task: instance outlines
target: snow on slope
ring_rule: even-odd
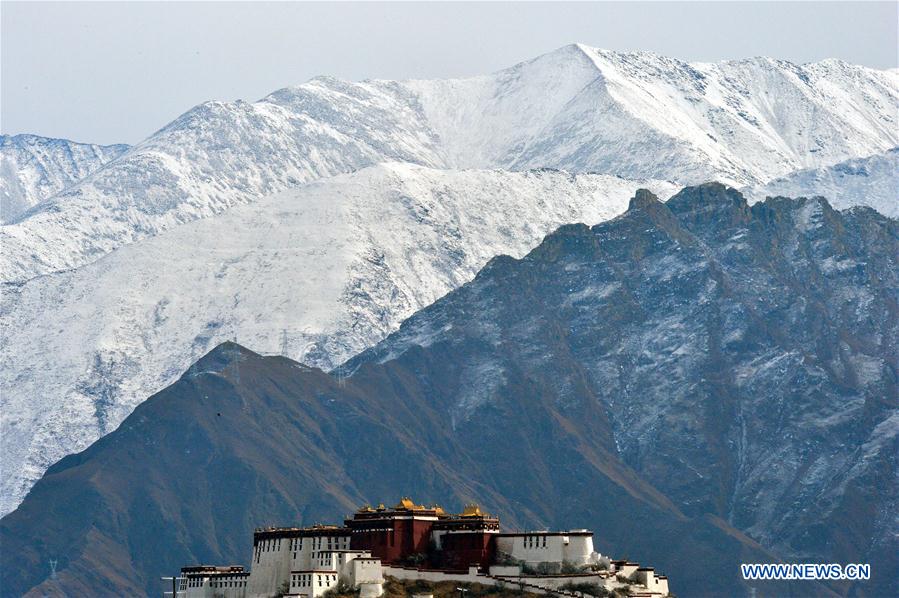
[[[837,210],[856,205],[867,205],[890,217],[899,217],[899,148],[894,148],[887,152],[866,157],[853,159],[831,166],[800,170],[769,182],[765,185],[745,190],[747,195],[755,201],[762,201],[765,197],[779,195],[788,197],[807,196],[824,196]]]
[[[130,245],[75,270],[48,275],[8,287],[2,307],[3,352],[0,363],[0,403],[2,407],[2,514],[14,508],[47,466],[68,453],[82,449],[115,426],[150,394],[173,382],[195,359],[229,338],[261,352],[282,354],[326,368],[381,340],[405,318],[468,280],[492,257],[503,252],[520,257],[560,224],[579,221],[594,223],[622,213],[636,188],[647,187],[666,198],[677,189],[673,184],[655,181],[631,181],[604,175],[575,175],[548,170],[526,172],[437,170],[393,162],[309,184]]]
[[[692,64],[648,53],[618,53],[572,45],[490,75],[457,80],[348,82],[322,77],[299,86],[282,89],[257,102],[209,102],[190,111],[96,175],[58,196],[20,223],[0,229],[0,240],[7,249],[0,258],[0,280],[17,281],[87,263],[122,245],[297,184],[395,159],[440,168],[502,168],[516,170],[551,167],[577,172],[601,172],[632,178],[656,178],[686,184],[715,179],[737,185],[757,185],[800,168],[823,166],[886,150],[899,144],[896,115],[899,104],[899,72],[875,70],[831,60],[801,66],[768,59]]]
[[[102,145],[78,143],[66,140],[22,134],[13,136],[0,135],[0,223],[8,223],[41,201],[58,193],[127,151],[128,145]]]
[[[344,94],[335,80],[319,79],[307,83],[296,95],[296,106],[289,109],[267,99],[257,102],[209,102],[192,109],[98,173],[50,200],[25,220],[0,229],[0,241],[5,249],[0,259],[0,280],[19,281],[47,272],[75,267],[96,259],[121,246],[158,233],[179,224],[215,215],[229,208],[314,179],[353,170],[385,160],[411,161],[429,165],[438,164],[427,130],[408,103],[384,85],[354,84]]]
[[[687,184],[716,179],[729,183],[763,182],[797,168],[826,164],[887,149],[897,136],[896,110],[899,106],[899,74],[895,71],[881,71],[830,60],[804,66],[765,58],[707,64],[686,62],[646,52],[620,53],[573,45],[492,75],[463,80],[407,82],[420,95],[425,114],[448,149],[452,162],[467,167],[484,161],[507,168],[530,168],[547,165],[573,171],[600,171],[632,177],[655,177]]]

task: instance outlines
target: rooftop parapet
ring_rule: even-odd
[[[249,574],[249,572],[245,570],[243,566],[237,565],[224,566],[202,565],[195,565],[191,566],[181,567],[181,574],[203,574],[207,575],[220,574]]]
[[[347,528],[334,525],[326,525],[316,524],[316,525],[305,527],[272,527],[256,528],[254,532],[254,545],[261,540],[284,538],[313,537],[326,536],[349,536],[351,531]]]

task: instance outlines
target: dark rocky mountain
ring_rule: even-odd
[[[344,365],[344,371],[397,358],[422,344],[447,352],[462,381],[448,409],[461,426],[506,395],[503,377],[512,366],[540,379],[562,408],[586,399],[578,385],[585,385],[605,409],[620,458],[689,515],[714,514],[787,559],[820,562],[870,562],[895,595],[899,594],[899,553],[896,537],[899,420],[897,384],[897,319],[899,235],[896,222],[864,207],[837,212],[823,199],[772,198],[749,207],[740,193],[716,183],[685,189],[663,205],[647,192],[638,192],[625,216],[593,227],[574,225],[561,228],[521,262],[497,257],[473,283],[410,318],[398,333]]]
[[[2,520],[2,595],[156,595],[161,587],[158,577],[191,562],[248,562],[252,529],[263,524],[311,523],[337,520],[359,505],[404,494],[451,501],[453,508],[474,498],[501,516],[506,527],[594,525],[600,552],[643,559],[678,575],[676,588],[687,595],[702,595],[716,588],[737,588],[735,574],[740,560],[767,561],[775,558],[716,516],[689,517],[617,458],[604,407],[593,399],[563,406],[522,369],[510,375],[507,399],[482,410],[476,421],[464,426],[451,426],[451,397],[437,389],[450,384],[457,373],[443,364],[441,356],[418,348],[391,365],[367,365],[346,382],[280,357],[262,357],[232,343],[210,352],[175,384],[146,401],[115,431],[81,453],[62,459],[37,483],[20,507]],[[58,578],[48,580],[50,559],[58,559]],[[428,369],[432,379],[419,378]]]
[[[410,318],[396,334],[344,365],[344,371],[396,359],[425,344],[457,369],[459,382],[447,407],[456,426],[464,426],[506,395],[505,375],[514,369],[526,371],[561,408],[596,399],[605,409],[619,457],[690,516],[714,514],[786,559],[819,562],[871,562],[880,580],[851,590],[899,593],[899,552],[896,537],[899,420],[897,384],[897,319],[899,235],[896,222],[864,207],[837,212],[823,199],[772,198],[749,207],[740,192],[715,183],[686,189],[663,204],[647,192],[638,192],[625,216],[593,227],[574,225],[561,228],[521,261],[498,257],[471,284]]]
[[[896,595],[899,566],[895,541],[897,418],[897,223],[863,207],[836,213],[823,199],[772,199],[750,207],[737,192],[716,184],[686,189],[665,204],[640,191],[625,215],[594,227],[571,225],[560,229],[522,260],[496,257],[475,280],[410,318],[397,333],[330,374],[279,357],[262,357],[233,344],[222,345],[191,368],[181,379],[137,408],[116,431],[50,468],[17,510],[0,520],[2,594],[128,595],[161,591],[158,577],[190,562],[246,562],[253,526],[335,520],[359,504],[411,493],[422,500],[479,501],[501,516],[506,526],[593,527],[599,551],[651,564],[671,576],[673,591],[682,596],[747,595],[750,587],[739,579],[739,563],[793,560],[872,563],[873,580],[862,583],[751,584],[767,595]],[[49,559],[58,559],[58,578],[50,579]]]

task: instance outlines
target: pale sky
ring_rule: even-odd
[[[737,2],[523,3],[460,4],[454,3],[167,3],[143,2],[60,3],[4,2],[0,3],[0,131],[7,134],[28,133],[99,143],[136,143],[205,99],[256,100],[279,88],[301,83],[322,73],[352,80],[456,77],[492,72],[573,42],[615,50],[647,50],[691,61],[712,61],[765,55],[801,63],[832,57],[877,68],[897,67],[897,2]]]

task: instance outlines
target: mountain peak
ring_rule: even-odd
[[[534,71],[539,72],[551,72],[557,69],[567,69],[573,67],[580,71],[579,66],[590,71],[595,71],[599,70],[592,53],[593,49],[581,43],[570,43],[530,59],[522,61],[510,67],[502,69],[494,73],[494,76],[507,76],[511,74],[516,77],[522,72]]]
[[[667,203],[670,210],[677,214],[698,211],[717,211],[721,209],[735,209],[740,212],[748,209],[748,204],[745,197],[736,189],[717,182],[709,182],[700,185],[686,187],[673,196]]]
[[[629,201],[628,211],[635,210],[645,210],[654,206],[662,203],[657,196],[647,189],[642,188],[637,190],[636,191],[634,197]]]
[[[579,57],[585,57],[589,59],[593,62],[594,55],[598,53],[616,53],[616,52],[599,48],[595,48],[582,43],[575,42],[563,47],[559,51],[563,51],[572,56]]]
[[[184,376],[190,378],[205,374],[220,374],[231,365],[245,361],[249,358],[261,358],[260,355],[233,341],[225,341],[215,347],[188,369]]]

